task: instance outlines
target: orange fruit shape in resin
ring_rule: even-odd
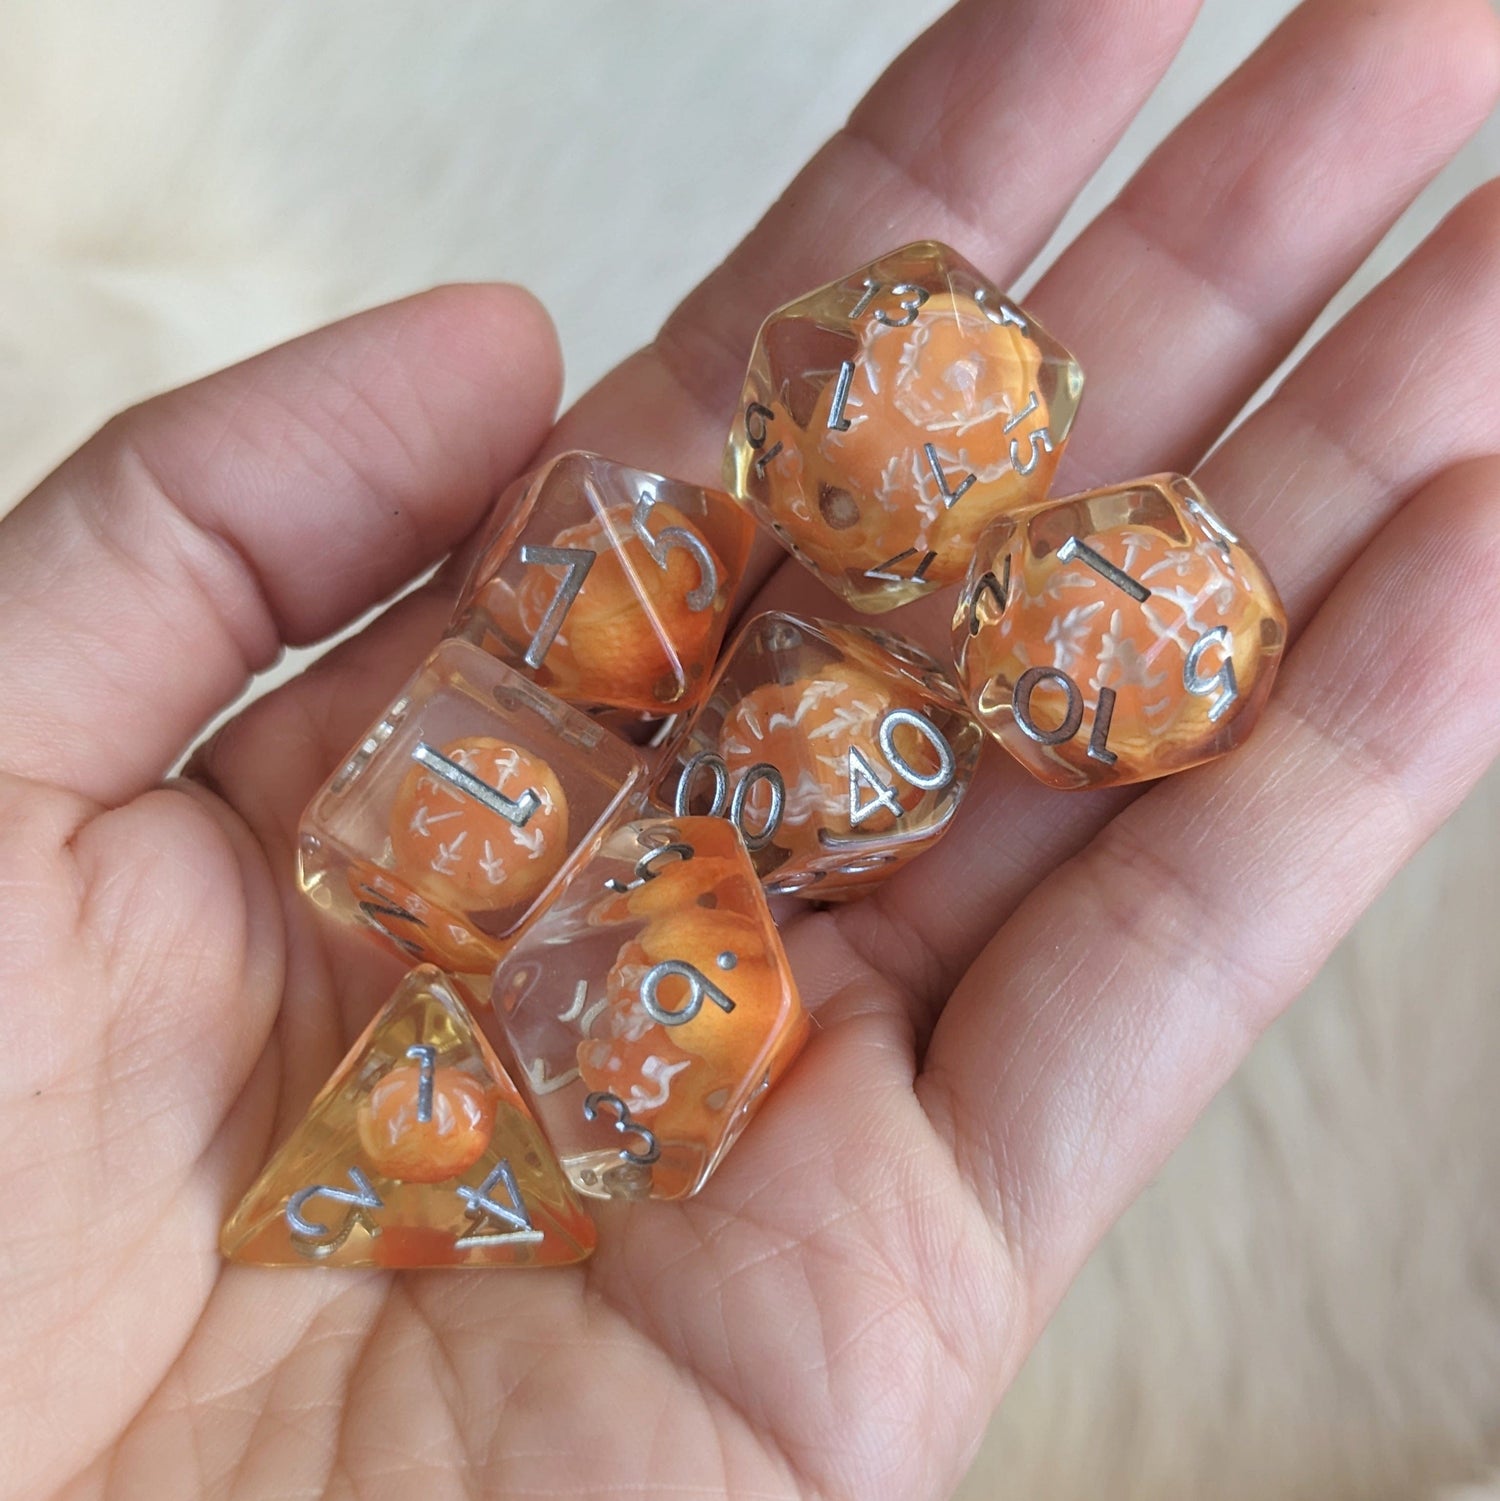
[[[652,560],[643,541],[632,533],[630,513],[617,511],[558,533],[552,548],[586,550],[596,555],[583,584],[544,656],[549,689],[578,703],[605,703],[659,713],[680,699],[679,683],[684,676],[699,676],[710,663],[724,624],[713,604],[717,589],[702,590],[705,579],[724,579],[724,566],[686,517],[668,504],[658,503],[651,513],[654,527],[669,539],[692,542],[663,552],[664,566]],[[552,571],[532,568],[514,595],[515,634],[529,641],[537,639],[559,587]],[[508,608],[503,599],[496,601],[497,613]]]
[[[966,693],[985,727],[1038,778],[1058,788],[1116,785],[1161,776],[1225,754],[1248,735],[1270,690],[1286,637],[1279,598],[1256,557],[1216,518],[1191,480],[1164,475],[1059,501],[997,526],[984,538],[954,624],[954,642]]]
[[[558,697],[590,709],[617,709],[636,716],[659,716],[697,703],[722,639],[730,600],[747,556],[754,527],[728,495],[576,452],[561,455],[522,480],[496,511],[507,519],[484,551],[465,585],[451,630],[509,662]]]
[[[780,818],[772,842],[797,854],[817,853],[823,848],[819,834],[851,835],[851,757],[877,767],[882,763],[879,729],[891,709],[920,710],[921,704],[894,679],[883,679],[857,666],[834,663],[787,684],[768,684],[742,697],[726,715],[720,733],[720,750],[732,783],[760,762],[782,771],[785,790]],[[900,812],[883,802],[872,805],[859,823],[863,836],[886,833],[923,798],[922,788],[910,782],[893,785],[890,795]],[[899,725],[891,732],[908,761],[927,775],[941,764],[932,743],[907,725]],[[746,827],[764,830],[774,814],[774,794],[763,778],[751,782],[744,800]],[[855,772],[853,795],[862,807],[869,799]]]
[[[1043,499],[1066,439],[1081,388],[1077,363],[1026,314],[948,248],[926,243],[907,247],[776,312],[763,326],[747,378],[741,419],[732,433],[727,469],[738,492],[800,559],[859,610],[884,611],[964,576],[978,536],[994,517]]]
[[[406,772],[389,813],[393,863],[403,874],[447,895],[457,910],[503,910],[533,901],[558,871],[567,856],[568,803],[556,774],[541,757],[487,736],[467,736],[440,746],[441,756],[499,796],[501,808],[492,807],[420,764]]]
[[[492,1010],[530,1081],[536,1107],[575,1186],[593,1196],[678,1198],[700,1188],[806,1039],[809,1026],[759,883],[737,830],[720,818],[645,819],[620,827],[538,926],[522,936],[495,973]]]
[[[739,829],[766,890],[836,900],[862,895],[944,835],[966,791],[983,739],[947,672],[920,649],[885,632],[770,611],[747,622],[726,654],[704,702],[672,739],[652,793],[657,804],[681,815],[703,813],[723,817]]]
[[[786,962],[756,882],[742,863],[709,854],[671,864],[630,898],[629,916],[647,919],[635,936],[622,944],[606,980],[607,1010],[578,1048],[578,1067],[587,1086],[622,1099],[633,1118],[646,1123],[661,1143],[697,1143],[716,1161],[743,1124],[747,1097],[768,1090],[804,1045],[810,1024],[792,988]],[[696,1185],[697,1175],[672,1174],[670,1163],[652,1185],[657,1196],[671,1197]],[[725,846],[738,837],[721,823],[713,838]]]
[[[425,1059],[414,1065],[395,1068],[381,1078],[361,1102],[357,1114],[358,1135],[368,1161],[385,1177],[410,1182],[439,1182],[459,1175],[482,1157],[493,1130],[494,1110],[493,1092],[488,1086],[460,1070],[448,1067],[437,1068]]]
[[[794,461],[768,466],[769,499],[791,539],[826,572],[834,573],[859,560],[874,568],[905,553],[912,573],[921,567],[923,579],[948,582],[964,575],[978,535],[995,509],[1026,504],[1031,487],[1011,462],[1008,426],[1036,390],[1040,353],[1013,327],[993,324],[974,306],[942,293],[927,300],[921,320],[903,329],[867,322],[842,406],[848,429],[831,424],[834,387],[826,387],[813,410],[808,439]],[[950,497],[959,484],[992,490],[995,504],[985,513]],[[1048,410],[1038,394],[1029,416],[1045,430]]]
[[[229,1259],[267,1265],[366,1267],[541,1266],[577,1263],[593,1251],[595,1228],[572,1191],[531,1114],[452,987],[437,969],[423,965],[410,973],[350,1052],[223,1227],[220,1249]]]

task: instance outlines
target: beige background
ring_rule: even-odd
[[[763,0],[753,7],[663,0],[423,4],[373,0],[236,5],[220,0],[0,0],[0,508],[117,406],[358,306],[446,278],[501,277],[529,283],[558,318],[574,394],[652,330],[679,295],[726,250],[907,37],[941,9],[933,0]],[[1404,875],[1097,1255],[1002,1410],[962,1498],[1467,1498],[1500,1458],[1500,992],[1500,781],[1495,776]],[[1200,24],[1163,87],[1063,231],[1104,202],[1151,143],[1290,7],[1282,0],[1207,0]],[[1462,191],[1500,169],[1500,127],[1495,122],[1380,249],[1357,289],[1402,255]]]

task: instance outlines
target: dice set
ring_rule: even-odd
[[[411,968],[223,1228],[222,1253],[257,1264],[403,1267],[563,1265],[589,1256],[595,1240],[586,1198],[677,1199],[699,1191],[795,1058],[814,1025],[801,1004],[768,899],[850,900],[865,895],[938,840],[956,817],[987,737],[1048,788],[1079,789],[1145,781],[1221,756],[1246,738],[1270,689],[1286,636],[1285,616],[1263,568],[1190,480],[1166,474],[1059,499],[1048,497],[1083,387],[1076,360],[953,250],[927,241],[900,249],[769,315],[756,340],[718,491],[574,451],[553,458],[502,496],[444,639],[308,805],[299,838],[299,883],[312,902]],[[958,584],[950,665],[886,630],[777,611],[753,616],[722,646],[758,523],[850,608],[873,615]]]

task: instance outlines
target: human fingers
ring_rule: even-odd
[[[1267,1025],[1299,993],[1366,906],[1479,779],[1500,746],[1500,706],[1486,687],[1500,604],[1500,459],[1482,458],[1444,473],[1395,515],[1336,586],[1293,651],[1259,732],[1237,756],[1155,786],[1032,892],[981,954],[939,1018],[917,1091],[1022,1269],[1033,1336],[1088,1250],[1150,1176]]]
[[[286,645],[322,638],[398,588],[461,538],[542,438],[553,412],[560,380],[555,341],[540,306],[518,288],[448,287],[359,315],[135,408],[110,423],[0,525],[0,769],[77,790],[102,803],[119,803],[159,779],[201,725]]]
[[[1500,307],[1500,190],[1493,185],[1470,197],[1410,258],[1312,349],[1278,392],[1213,454],[1196,477],[1234,530],[1252,539],[1281,591],[1294,639],[1341,572],[1414,491],[1447,467],[1500,449],[1500,416],[1489,394],[1500,377],[1500,346],[1493,334]],[[897,876],[873,898],[838,916],[845,938],[906,987],[919,1018],[929,1020],[996,929],[1040,879],[1083,846],[1139,789],[1065,796],[1042,790],[1005,755],[990,755],[945,842],[908,875]]]

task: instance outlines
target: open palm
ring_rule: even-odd
[[[1483,190],[1310,353],[1269,402],[1221,444],[1224,429],[1390,222],[1487,112],[1500,79],[1500,37],[1485,0],[1313,0],[1179,130],[1027,298],[1081,357],[1091,389],[1061,483],[1070,490],[1163,468],[1192,469],[1223,516],[1257,545],[1284,594],[1296,641],[1263,725],[1242,753],[1135,794],[1058,796],[992,752],[947,840],[868,901],[789,922],[787,948],[823,1030],[706,1191],[685,1205],[606,1206],[593,1262],[550,1273],[283,1274],[220,1264],[217,1224],[395,980],[389,961],[323,925],[293,887],[294,826],[306,798],[441,632],[453,580],[443,575],[227,726],[173,783],[160,782],[203,723],[285,644],[324,638],[457,545],[537,448],[590,447],[644,467],[712,481],[756,321],[775,304],[909,238],[943,238],[1002,283],[1024,265],[1155,82],[1191,19],[1192,0],[967,0],[903,57],[729,262],[549,434],[559,375],[546,319],[512,288],[447,288],[356,318],[125,414],[64,465],[0,527],[0,981],[10,1025],[0,1060],[0,1496],[361,1495],[941,1497],[960,1476],[988,1414],[1084,1256],[1370,899],[1484,771],[1500,731],[1492,647],[1500,628],[1500,192]],[[756,604],[835,614],[833,598],[767,548],[745,595]],[[937,645],[946,602],[893,623]]]

